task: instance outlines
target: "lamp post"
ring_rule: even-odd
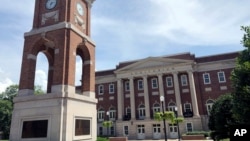
[[[108,118],[108,123],[109,121],[109,114],[110,114],[108,110],[106,113],[106,114]],[[107,126],[107,137],[109,134],[109,126]]]
[[[178,119],[177,121],[178,115],[178,109],[179,108],[175,107],[175,113],[177,125],[178,137],[178,141],[180,141],[180,137],[179,124]]]
[[[165,118],[163,118],[164,129],[165,141],[167,141],[167,136],[166,129],[166,125]],[[165,112],[164,107],[164,96],[160,96],[160,100],[162,105],[162,112],[164,115],[164,110]]]

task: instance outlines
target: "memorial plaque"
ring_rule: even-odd
[[[48,124],[48,120],[36,120],[34,121],[25,121],[23,122],[22,133],[22,138],[46,138],[47,136]]]
[[[82,119],[76,119],[75,124],[75,136],[90,135],[90,120]]]

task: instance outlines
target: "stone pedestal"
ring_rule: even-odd
[[[39,95],[21,96],[17,96],[14,100],[14,109],[12,119],[10,138],[11,141],[28,141],[32,140],[41,141],[72,141],[77,140],[96,141],[96,126],[97,122],[96,111],[96,105],[97,101],[95,98],[77,94],[72,94],[69,96],[62,96],[62,94],[49,93],[51,94]]]

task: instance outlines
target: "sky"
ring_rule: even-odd
[[[250,25],[249,0],[156,0],[95,0],[92,6],[91,25],[91,37],[96,45],[96,71],[116,68],[115,67],[121,62],[138,59],[142,59],[150,56],[154,57],[188,52],[198,57],[244,50],[241,41],[244,32],[241,30],[241,26],[246,26]],[[35,0],[9,0],[0,5],[0,93],[4,91],[8,85],[19,83],[24,37],[24,33],[30,31],[32,27]],[[37,64],[35,85],[41,85],[44,90],[47,83],[47,62],[43,54],[39,54]],[[82,63],[76,62],[77,66]]]

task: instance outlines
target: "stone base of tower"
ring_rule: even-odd
[[[50,94],[40,95],[17,96],[14,100],[14,108],[12,118],[10,137],[10,141],[28,141],[32,140],[41,141],[72,141],[76,140],[91,141],[95,141],[97,135],[96,126],[97,128],[96,106],[97,100],[93,97],[83,95],[75,94],[70,93],[63,96],[59,93],[48,93]]]

